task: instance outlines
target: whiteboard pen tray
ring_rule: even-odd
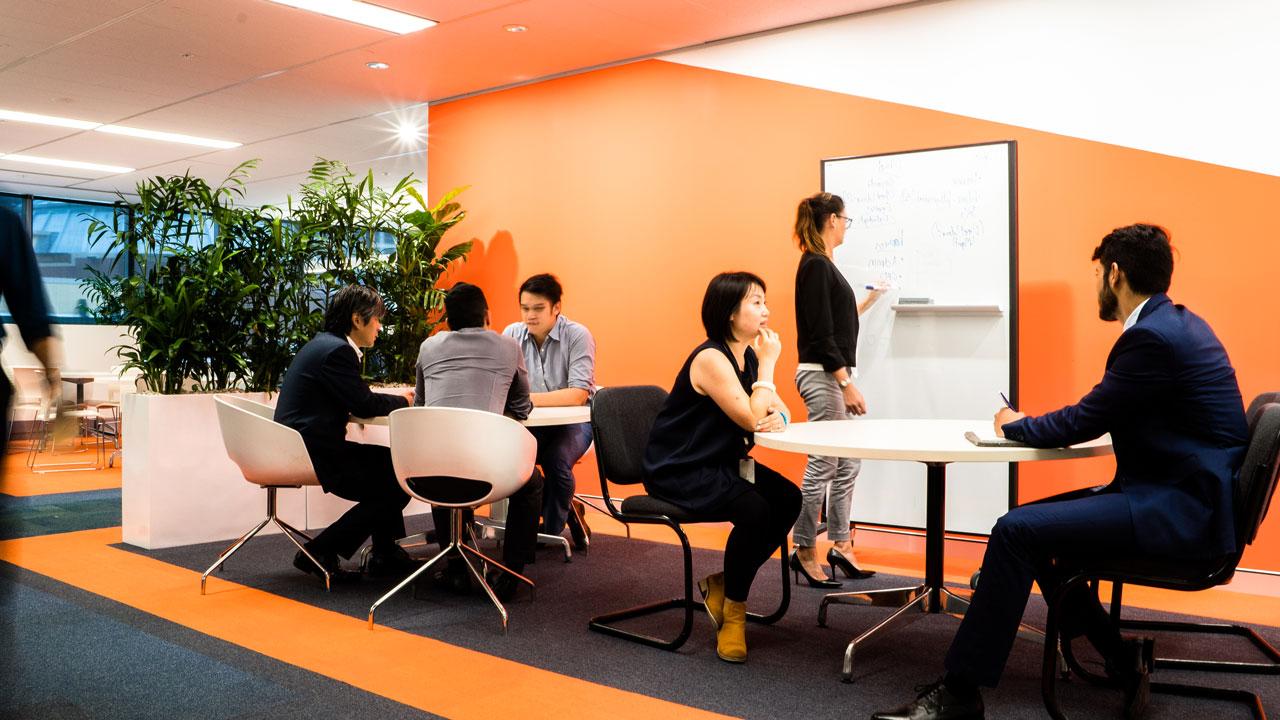
[[[973,305],[920,303],[922,304],[896,304],[891,306],[893,311],[905,315],[949,315],[972,316],[999,316],[1004,313],[998,305]]]

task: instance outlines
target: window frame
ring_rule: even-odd
[[[117,202],[106,202],[62,197],[4,192],[0,191],[0,197],[21,199],[22,203],[21,217],[26,231],[26,240],[30,243],[34,253],[34,206],[37,201],[47,201],[112,208],[116,207]],[[94,318],[52,314],[52,306],[49,321],[51,325],[100,325]],[[7,312],[0,312],[0,323],[15,324],[12,316]],[[132,276],[135,271],[132,260],[124,271],[126,277]],[[42,284],[48,297],[47,284],[42,276]]]

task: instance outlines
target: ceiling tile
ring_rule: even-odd
[[[80,170],[65,178],[26,168],[12,172],[86,189],[130,189],[138,177],[197,168],[217,181],[245,158],[263,158],[253,184],[268,194],[302,176],[318,155],[374,167],[394,181],[405,167],[424,174],[424,156],[396,141],[397,113],[421,113],[423,103],[645,56],[690,45],[901,2],[905,0],[553,0],[377,0],[379,4],[437,20],[441,25],[402,37],[263,0],[0,0],[0,107],[236,141],[246,146],[226,151],[115,136],[0,124],[0,150],[137,167],[140,173],[83,181]],[[376,59],[392,65],[387,71],[372,71],[365,64]],[[505,33],[504,24],[528,25],[526,33]]]
[[[157,4],[161,0],[5,0],[0,6],[0,69],[40,52],[56,44],[103,25],[136,10]]]
[[[81,132],[74,129],[0,120],[0,153],[24,152],[31,148]]]

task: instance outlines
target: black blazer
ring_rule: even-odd
[[[297,430],[302,436],[322,487],[329,491],[338,480],[339,457],[342,453],[349,416],[370,417],[382,416],[409,404],[403,396],[372,392],[361,376],[361,367],[355,350],[345,338],[329,332],[321,332],[301,349],[286,371],[274,416],[275,421]]]
[[[1207,557],[1224,555],[1236,551],[1233,509],[1233,481],[1246,451],[1247,427],[1236,376],[1225,350],[1205,321],[1161,293],[1150,298],[1135,325],[1122,333],[1109,355],[1103,380],[1076,404],[1039,417],[1030,417],[1002,426],[1007,437],[1038,447],[1060,447],[1111,433],[1117,468],[1112,487],[1128,498],[1139,549],[1148,554],[1179,557]]]
[[[820,363],[827,372],[833,372],[842,367],[856,367],[856,352],[859,329],[856,297],[850,285],[832,261],[824,255],[804,251],[798,265],[795,284],[795,304],[799,363]]]

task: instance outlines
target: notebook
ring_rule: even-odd
[[[965,438],[974,445],[980,447],[1026,447],[1026,444],[1003,437],[981,437],[970,430],[965,433]]]

